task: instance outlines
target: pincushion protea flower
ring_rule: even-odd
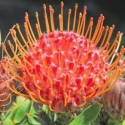
[[[104,109],[108,112],[109,116],[119,120],[123,120],[125,117],[125,65],[121,71],[121,74],[117,82],[116,83],[113,88],[104,94],[102,99],[104,103],[105,107],[104,105]]]
[[[72,22],[70,19],[71,13],[71,8],[68,12],[67,25],[67,30],[63,30],[63,9],[65,3],[61,2],[61,12],[59,15],[59,30],[55,30],[54,17],[54,9],[49,5],[50,16],[50,20],[48,20],[48,16],[46,10],[46,5],[44,4],[43,6],[45,23],[46,27],[46,33],[42,33],[38,14],[36,11],[36,21],[37,19],[36,27],[38,34],[39,38],[36,38],[34,34],[29,20],[28,13],[26,13],[25,18],[24,26],[26,35],[26,40],[22,33],[18,24],[17,24],[11,29],[9,33],[11,34],[15,44],[14,47],[9,40],[8,43],[13,54],[13,58],[9,53],[6,48],[5,44],[2,44],[3,49],[8,57],[8,65],[11,71],[9,75],[18,81],[27,94],[22,93],[13,86],[12,88],[7,84],[8,87],[14,92],[30,98],[34,101],[38,103],[45,104],[49,106],[50,110],[58,112],[59,111],[63,111],[67,109],[72,109],[84,106],[88,100],[92,99],[102,94],[111,89],[116,82],[119,76],[124,60],[120,65],[119,62],[122,57],[124,53],[124,47],[121,47],[120,52],[117,57],[113,62],[109,60],[111,60],[117,46],[118,40],[122,33],[118,32],[114,41],[110,46],[109,41],[112,35],[114,29],[114,25],[109,28],[108,25],[105,29],[103,25],[104,16],[101,14],[98,20],[97,25],[92,36],[92,32],[93,22],[93,18],[90,18],[90,21],[86,31],[85,32],[86,14],[86,5],[83,9],[83,13],[79,13],[79,17],[77,21],[77,12],[78,4],[75,4],[73,26],[71,26]],[[20,36],[21,36],[22,40],[17,37],[16,29]],[[11,66],[12,62],[15,66]],[[3,67],[6,69],[6,66]]]
[[[6,58],[2,58],[0,61],[0,108],[1,110],[0,111],[4,112],[2,111],[4,111],[3,108],[10,104],[11,100],[11,95],[10,91],[6,85],[5,84],[5,80],[9,85],[10,83],[10,87],[12,83],[13,85],[13,80],[11,80],[9,76],[6,74],[4,69],[3,68],[3,62],[5,66],[7,62]]]

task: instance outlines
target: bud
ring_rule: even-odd
[[[107,107],[107,109],[106,109],[108,113],[111,117],[117,118],[118,120],[122,120],[125,116],[125,77],[124,79],[125,75],[125,70],[123,66],[123,69],[119,79],[113,88],[105,94],[105,99]],[[105,105],[104,106],[105,108]]]

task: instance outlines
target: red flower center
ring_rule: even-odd
[[[25,84],[26,88],[30,91],[35,93],[36,92],[37,94],[37,90],[40,90],[40,96],[45,100],[49,100],[51,101],[53,106],[52,107],[57,110],[63,110],[59,107],[65,105],[69,104],[70,102],[72,107],[76,107],[80,105],[85,101],[82,97],[86,97],[90,95],[93,96],[98,90],[98,86],[104,84],[105,82],[105,78],[107,71],[107,65],[108,64],[104,63],[103,59],[105,52],[100,51],[83,36],[78,35],[77,33],[64,31],[63,32],[59,31],[55,31],[57,32],[51,32],[48,34],[43,34],[37,41],[33,46],[28,49],[28,55],[22,58],[21,60],[25,68],[21,68],[20,72]],[[33,95],[36,96],[37,98],[37,95]]]

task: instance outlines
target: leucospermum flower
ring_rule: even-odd
[[[5,66],[7,62],[7,61],[5,57],[1,57],[0,64],[0,112],[3,112],[5,107],[9,105],[11,101],[11,93],[7,86],[6,87],[5,82],[6,80],[9,85],[10,83],[10,87],[13,82],[13,80],[11,80],[9,76],[5,73],[5,71],[3,67],[3,62]],[[1,45],[1,30],[0,32],[0,47]]]
[[[105,29],[103,25],[104,17],[101,13],[94,32],[94,34],[92,30],[93,24],[93,18],[91,18],[87,28],[86,28],[86,15],[87,7],[85,6],[82,13],[79,13],[79,17],[77,21],[77,14],[78,4],[75,4],[74,17],[72,27],[72,20],[70,20],[71,14],[71,8],[68,12],[67,24],[67,28],[65,31],[63,21],[64,19],[63,14],[64,4],[65,3],[61,2],[61,11],[58,17],[59,21],[59,30],[55,30],[54,17],[54,10],[51,5],[49,6],[50,16],[49,20],[47,14],[46,5],[44,4],[43,6],[45,23],[46,27],[46,33],[43,33],[41,27],[38,13],[36,11],[36,27],[38,34],[38,38],[36,38],[31,26],[28,14],[26,12],[24,25],[26,36],[26,40],[22,33],[18,24],[17,24],[11,29],[9,33],[11,34],[15,44],[14,46],[9,40],[8,43],[13,54],[13,58],[9,53],[6,48],[5,44],[2,44],[3,49],[8,57],[8,65],[11,71],[10,76],[19,82],[21,86],[26,92],[26,94],[21,93],[20,91],[13,87],[8,86],[11,90],[18,94],[25,95],[23,96],[29,97],[33,100],[38,103],[45,104],[53,111],[63,111],[67,109],[72,109],[84,106],[88,100],[90,100],[104,93],[113,87],[117,80],[119,76],[124,61],[119,65],[118,63],[122,57],[124,53],[124,47],[121,47],[120,52],[114,61],[109,61],[111,60],[117,46],[117,44],[122,33],[118,32],[114,41],[111,46],[109,43],[111,37],[114,29],[114,25],[109,28],[108,25]],[[19,41],[19,35],[23,38]],[[12,62],[15,66],[11,66]]]
[[[0,61],[0,110],[1,108],[0,112],[4,111],[3,108],[9,105],[11,101],[11,93],[9,89],[5,84],[5,80],[9,85],[10,83],[10,87],[12,83],[13,85],[13,80],[11,80],[9,76],[5,73],[5,71],[3,67],[3,62],[5,66],[7,62],[6,58],[2,58]]]
[[[125,66],[124,66],[121,72],[121,74],[118,80],[112,89],[108,91],[108,92],[104,94],[103,101],[105,104],[106,106],[107,104],[107,108],[105,108],[105,109],[111,117],[112,117],[119,120],[123,120],[125,117]]]

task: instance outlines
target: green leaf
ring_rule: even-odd
[[[14,125],[14,124],[11,119],[8,119],[2,123],[5,125]]]
[[[31,103],[32,102],[28,99],[25,99],[25,98],[21,96],[17,96],[16,100],[16,104],[20,106],[15,110],[14,109],[13,113],[11,117],[12,121],[16,124],[16,123],[20,123],[25,117],[28,111],[29,112],[30,111]]]
[[[13,104],[10,108],[9,110],[12,110],[12,111],[7,112],[3,119],[2,118],[3,124],[8,125],[9,124],[10,125],[14,125],[13,121],[11,119],[12,113],[13,115],[13,109],[16,109],[14,108],[18,106],[14,103]]]
[[[115,119],[109,119],[107,125],[121,125],[121,122]]]
[[[25,125],[29,125],[29,123],[24,123],[26,124],[22,124]]]
[[[103,109],[103,111],[101,110],[97,118],[92,122],[91,121],[91,125],[99,125],[104,124],[102,125],[107,125],[107,123],[109,119],[109,115],[107,113],[107,111],[106,113]]]
[[[96,103],[97,104],[93,104],[93,105],[88,107],[84,110],[82,111],[84,112],[82,112],[68,125],[92,125],[90,123],[96,119],[101,109],[101,105]]]
[[[10,110],[12,111],[7,113],[5,118],[3,119],[3,123],[6,125],[10,125],[9,121],[10,122],[14,124],[18,123],[23,122],[25,117],[28,111],[29,112],[30,111],[32,104],[32,102],[30,100],[25,98],[21,96],[17,96],[16,99],[16,103],[12,103],[14,104],[10,107],[9,111]]]
[[[122,123],[122,125],[125,125],[125,119]]]
[[[29,124],[34,125],[34,124],[37,125],[41,125],[41,123],[37,122],[33,116],[32,115],[28,115],[28,119],[27,120]]]
[[[16,125],[29,125],[26,120],[25,118],[21,123],[13,124]]]
[[[35,107],[34,109],[33,102],[31,102],[31,105],[29,113],[32,114],[36,114]]]
[[[51,122],[55,122],[57,119],[57,114],[55,112],[49,111],[51,110],[47,107],[49,106],[43,105],[42,107],[42,111],[46,113],[46,114],[49,118],[51,121]]]
[[[27,122],[31,125],[49,125],[45,122],[47,121],[45,121],[41,118],[37,116],[39,115],[33,114],[34,115],[29,114],[27,115],[28,119],[27,117]]]
[[[36,114],[35,107],[34,109],[33,102],[29,99],[27,99],[21,96],[17,96],[16,98],[16,102],[14,103],[13,104],[10,108],[9,110],[13,110],[12,111],[7,113],[5,118],[5,116],[3,116],[3,123],[6,125],[13,125],[17,124],[22,125],[31,125],[29,124],[33,125],[35,124],[36,125],[41,125],[40,123],[42,123],[42,125],[46,125],[48,124],[44,124],[45,122],[40,119]]]

